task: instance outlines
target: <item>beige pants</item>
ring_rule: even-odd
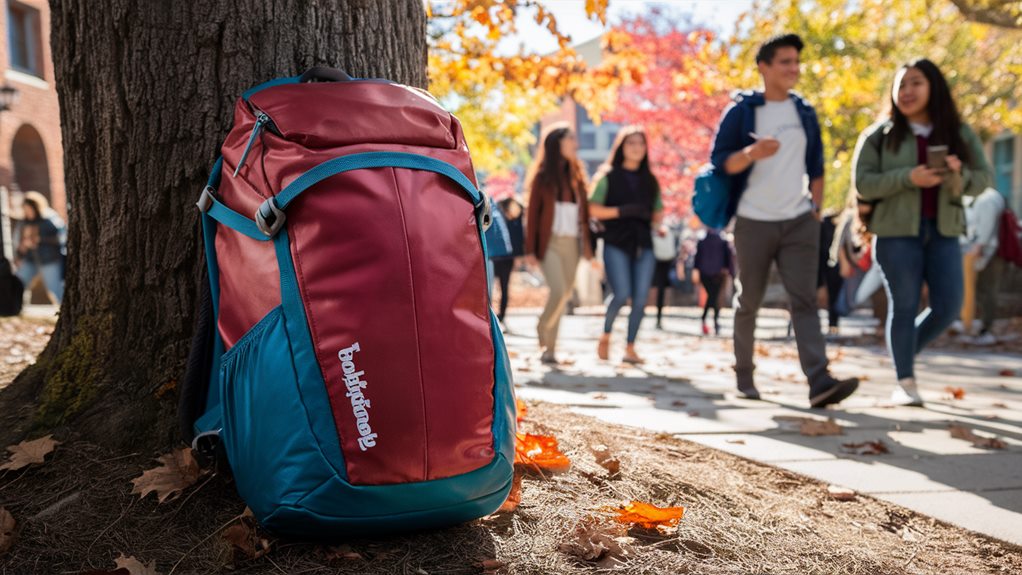
[[[537,328],[540,347],[545,348],[547,353],[553,353],[555,349],[560,320],[566,305],[571,298],[580,257],[578,237],[552,236],[541,265],[549,291],[548,299],[539,320]]]

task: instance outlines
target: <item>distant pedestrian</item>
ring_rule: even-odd
[[[510,278],[516,262],[524,255],[524,231],[522,221],[523,208],[516,199],[510,197],[502,200],[498,203],[498,207],[504,219],[509,237],[511,250],[508,255],[492,259],[494,268],[494,274],[500,286],[501,292],[501,298],[498,310],[498,319],[503,325],[509,300]]]
[[[31,282],[37,275],[41,276],[45,287],[58,306],[63,299],[64,285],[64,261],[66,234],[64,221],[50,208],[48,200],[40,193],[32,191],[25,194],[23,207],[24,217],[17,226],[14,240],[16,274],[27,290]]]
[[[820,240],[819,207],[823,194],[824,177],[823,146],[817,114],[807,101],[791,91],[799,80],[802,42],[794,33],[773,38],[761,46],[755,58],[766,89],[761,92],[740,92],[720,122],[711,157],[715,169],[730,175],[731,196],[737,215],[734,231],[738,273],[734,338],[737,386],[743,397],[760,399],[753,379],[756,320],[774,261],[788,296],[800,363],[809,383],[809,402],[813,408],[841,402],[858,388],[857,378],[838,380],[831,376],[817,309],[816,291]]]
[[[710,332],[707,320],[709,309],[712,307],[714,313],[713,322],[714,335],[719,335],[720,331],[719,319],[721,290],[729,275],[733,277],[735,272],[731,246],[720,234],[718,230],[708,229],[705,237],[698,242],[695,257],[693,275],[693,282],[702,285],[706,292],[707,297],[702,314],[702,333],[707,336]]]
[[[890,304],[887,321],[887,343],[895,365],[898,382],[891,399],[898,404],[921,406],[923,402],[914,375],[914,356],[945,331],[959,314],[963,299],[963,271],[958,237],[965,232],[962,194],[977,195],[990,185],[992,174],[979,138],[961,119],[948,85],[938,66],[923,58],[899,67],[892,87],[889,116],[864,131],[857,144],[853,180],[860,198],[873,203],[868,228],[876,235],[875,258],[881,269]],[[919,314],[924,281],[929,290],[929,307]]]
[[[623,361],[636,364],[644,362],[635,349],[635,342],[644,314],[656,262],[653,250],[652,233],[666,235],[667,231],[661,225],[663,210],[659,183],[649,167],[647,135],[640,126],[629,126],[620,130],[607,159],[595,177],[594,190],[590,199],[590,211],[593,217],[602,221],[605,228],[603,236],[605,271],[612,293],[606,312],[603,333],[599,340],[597,351],[598,357],[605,360],[609,358],[610,335],[616,318],[621,308],[631,299],[631,309],[628,320],[626,348]]]
[[[589,231],[589,212],[586,194],[587,183],[583,166],[577,155],[578,144],[575,134],[566,123],[557,123],[548,128],[541,139],[542,143],[527,176],[528,201],[525,226],[525,253],[528,266],[541,268],[549,289],[549,295],[537,326],[542,363],[557,364],[556,349],[560,320],[572,293],[580,258],[592,259]]]
[[[662,329],[663,310],[665,306],[667,293],[672,286],[671,275],[674,270],[678,257],[679,250],[678,235],[668,227],[664,227],[665,233],[661,235],[653,234],[653,249],[656,262],[653,285],[656,291],[656,307],[657,311],[656,328]]]
[[[839,215],[836,211],[829,210],[821,215],[821,235],[819,255],[819,270],[817,288],[825,290],[827,302],[829,334],[834,335],[838,333],[840,315],[837,308],[839,296],[843,282],[843,277],[836,263],[831,262],[830,254],[837,230]]]
[[[988,188],[972,201],[966,209],[968,232],[966,246],[965,262],[973,264],[972,272],[975,276],[975,292],[981,315],[981,329],[974,343],[981,345],[991,345],[997,343],[997,339],[991,331],[996,315],[998,295],[1000,291],[1002,277],[1007,264],[998,254],[1001,217],[1006,205],[1005,197],[994,188]],[[967,330],[972,326],[966,325]]]

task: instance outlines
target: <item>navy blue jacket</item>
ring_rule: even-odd
[[[763,92],[747,91],[732,93],[733,103],[725,110],[720,121],[711,154],[711,163],[720,174],[727,174],[724,165],[729,157],[755,141],[750,133],[755,132],[755,109],[766,104]],[[806,157],[806,171],[811,180],[824,177],[823,146],[820,127],[815,110],[805,99],[794,93],[789,93],[790,98],[794,101],[807,138]],[[731,194],[728,209],[729,215],[734,215],[741,196],[747,187],[749,176],[752,170],[751,166],[744,171],[729,176]]]

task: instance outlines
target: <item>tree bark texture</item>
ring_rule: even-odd
[[[28,432],[67,426],[88,439],[115,447],[156,446],[173,441],[175,432],[176,382],[181,378],[193,327],[203,262],[196,201],[231,122],[234,103],[245,89],[274,77],[297,75],[314,64],[338,67],[356,76],[387,78],[423,88],[426,84],[425,14],[421,0],[227,0],[195,2],[126,0],[52,0],[52,48],[61,113],[69,207],[69,235],[66,295],[54,337],[40,359],[0,395],[0,439],[11,441]]]

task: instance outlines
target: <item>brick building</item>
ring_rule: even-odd
[[[17,97],[9,109],[0,111],[0,185],[7,190],[8,202],[1,206],[5,215],[19,216],[22,193],[29,191],[38,191],[45,195],[59,215],[67,217],[59,109],[50,46],[50,11],[46,0],[6,0],[0,15],[0,24],[5,42],[0,43],[0,69],[3,73],[0,86],[16,90]]]

